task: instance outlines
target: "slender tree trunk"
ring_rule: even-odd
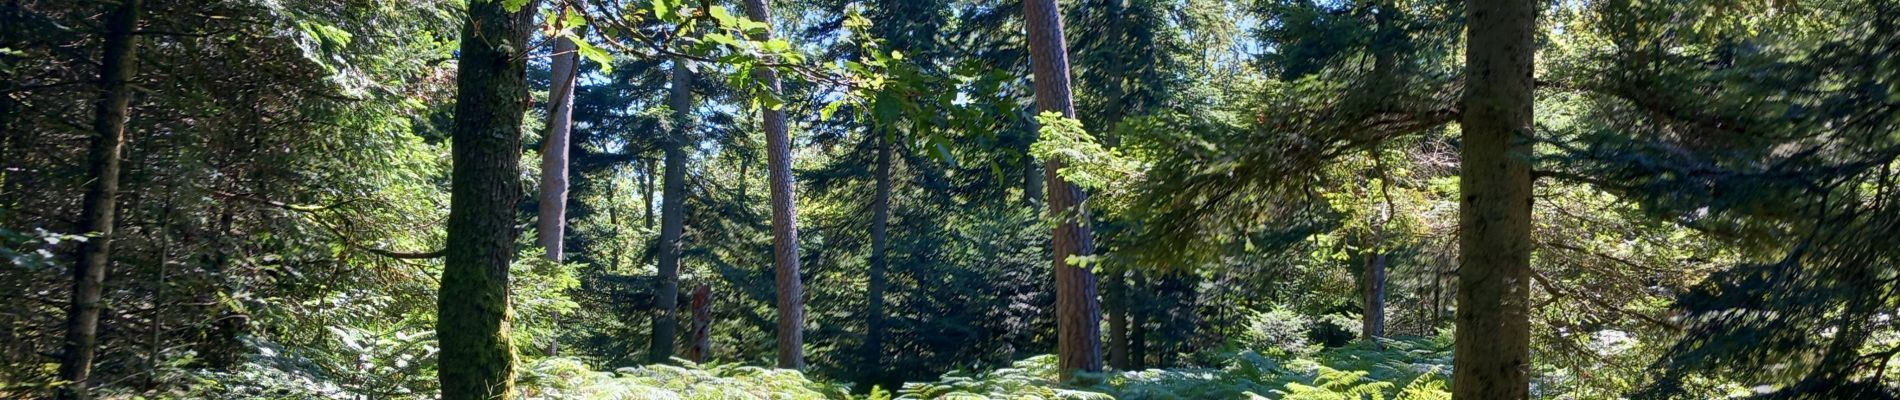
[[[692,326],[691,343],[687,353],[687,358],[694,363],[705,363],[710,357],[711,292],[710,285],[701,284],[692,292],[690,305],[692,316]]]
[[[1445,273],[1441,267],[1448,262],[1442,259],[1433,265],[1432,286],[1432,299],[1431,322],[1434,327],[1444,319],[1443,313],[1444,309],[1443,302],[1443,289],[1445,281],[1444,277]]]
[[[1386,292],[1388,261],[1386,244],[1387,226],[1392,216],[1392,199],[1389,188],[1391,181],[1386,173],[1384,165],[1381,161],[1376,167],[1380,185],[1380,193],[1382,200],[1378,213],[1370,224],[1372,232],[1372,241],[1365,261],[1362,324],[1361,338],[1378,346],[1376,338],[1385,337],[1386,327]],[[1377,159],[1383,155],[1375,146],[1372,156]]]
[[[653,324],[653,336],[649,351],[649,363],[667,363],[673,356],[677,340],[678,315],[677,310],[679,270],[681,263],[683,223],[687,199],[686,188],[686,148],[689,143],[693,126],[691,119],[693,76],[684,58],[674,58],[670,104],[674,112],[674,122],[664,144],[665,161],[662,194],[660,243],[657,268],[658,278],[655,284],[655,314]]]
[[[643,226],[649,231],[653,230],[655,221],[654,198],[655,178],[654,174],[656,170],[654,161],[650,159],[642,160],[643,168],[641,182],[643,196],[642,200]]]
[[[1097,279],[1090,270],[1070,263],[1069,258],[1091,255],[1094,246],[1088,222],[1089,215],[1082,205],[1086,197],[1082,190],[1058,175],[1062,165],[1059,160],[1046,160],[1044,174],[1049,211],[1058,221],[1053,231],[1052,245],[1057,291],[1058,360],[1061,380],[1070,381],[1076,371],[1095,372],[1102,370],[1100,326],[1101,316],[1097,296]],[[1070,69],[1060,10],[1055,0],[1025,0],[1025,14],[1038,109],[1045,112],[1058,112],[1071,119],[1075,116],[1070,81]]]
[[[149,321],[147,335],[147,356],[145,370],[145,387],[149,389],[158,388],[158,366],[162,357],[163,314],[169,303],[165,298],[170,258],[172,250],[172,236],[174,205],[176,192],[168,192],[160,215],[161,221],[159,226],[157,270],[153,278],[153,307]]]
[[[14,160],[10,158],[15,136],[19,135],[14,125],[16,110],[12,96],[0,96],[0,200],[0,208],[15,209],[12,203],[18,196],[10,196],[12,187],[10,169],[7,160]],[[18,0],[7,0],[0,8],[0,20],[13,21],[23,21],[25,16]],[[18,32],[20,23],[12,22],[0,27],[0,48],[13,48],[19,37]],[[15,88],[14,70],[10,69],[6,71],[0,71],[0,90],[10,94]],[[0,226],[14,226],[6,220],[0,219]]]
[[[614,168],[614,172],[608,180],[608,205],[607,210],[612,230],[611,234],[613,239],[608,246],[612,247],[608,271],[617,273],[621,271],[621,265],[625,247],[623,236],[621,214],[624,212],[618,211],[623,207],[617,202],[621,201],[622,192],[619,191],[619,179],[624,176],[621,168]]]
[[[1133,274],[1128,286],[1129,290],[1126,296],[1130,302],[1129,313],[1130,324],[1129,341],[1129,370],[1139,370],[1147,368],[1148,331],[1146,323],[1152,291],[1145,274],[1138,271]]]
[[[1123,268],[1112,266],[1105,271],[1106,275],[1102,288],[1103,305],[1107,312],[1109,330],[1107,348],[1109,366],[1121,370],[1128,370],[1133,366],[1129,354],[1128,287]]]
[[[1463,399],[1524,399],[1529,397],[1529,323],[1530,239],[1532,195],[1530,136],[1533,111],[1533,67],[1536,2],[1527,0],[1474,0],[1467,3],[1467,49],[1466,82],[1461,119],[1464,137],[1461,153],[1460,283],[1457,294],[1455,364],[1453,383],[1453,396]]]
[[[60,379],[69,383],[58,390],[58,397],[64,399],[89,399],[88,381],[95,354],[104,278],[107,272],[114,233],[121,157],[131,97],[129,83],[136,75],[136,38],[134,34],[141,9],[140,0],[124,0],[108,16],[98,84],[100,92],[95,111],[94,135],[89,152],[89,186],[83,200],[83,211],[78,225],[93,237],[80,245],[78,261],[72,269],[73,287],[59,375]]]
[[[800,277],[798,239],[795,217],[790,142],[786,117],[783,110],[767,107],[762,112],[768,150],[768,166],[770,176],[774,254],[777,286],[778,326],[778,364],[780,368],[803,369],[804,363],[802,344],[804,319],[802,282]],[[770,24],[771,14],[765,0],[746,0],[746,14],[749,19]],[[773,94],[781,93],[781,84],[775,70],[768,68],[758,68],[753,71],[757,79]],[[754,40],[769,40],[772,35],[769,26],[766,31],[752,35]]]
[[[551,81],[548,130],[541,147],[541,168],[540,193],[537,224],[538,243],[544,248],[546,259],[558,263],[564,259],[564,235],[566,226],[565,215],[569,183],[568,178],[569,150],[575,82],[578,71],[577,45],[566,38],[555,38],[554,55],[551,65]],[[568,12],[564,7],[560,14],[564,15]]]
[[[509,270],[519,232],[514,221],[521,194],[519,159],[522,151],[521,125],[528,98],[525,63],[535,6],[532,1],[517,11],[508,11],[502,0],[469,3],[468,19],[462,31],[453,136],[450,214],[447,225],[447,252],[438,303],[439,373],[444,400],[481,400],[514,398],[515,356],[509,333],[512,316],[509,292]]]
[[[555,38],[554,55],[550,66],[551,78],[548,131],[542,142],[537,227],[537,242],[543,247],[545,259],[559,264],[564,258],[564,236],[567,223],[565,217],[569,185],[568,176],[569,152],[575,81],[578,70],[577,45],[566,38]],[[551,356],[559,353],[559,341],[550,340],[544,354]],[[568,10],[563,8],[559,17],[564,18]]]
[[[867,299],[867,327],[862,356],[867,371],[872,373],[874,378],[881,378],[883,372],[882,355],[884,293],[887,285],[885,274],[888,266],[888,224],[890,209],[892,178],[891,174],[892,152],[891,136],[885,135],[877,138],[878,152],[876,161],[875,194],[873,201],[873,219],[871,229],[872,247],[868,276]]]

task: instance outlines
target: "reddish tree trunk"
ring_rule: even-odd
[[[1070,380],[1076,371],[1099,372],[1103,367],[1100,331],[1101,314],[1097,296],[1097,280],[1092,271],[1070,263],[1070,258],[1091,255],[1093,248],[1088,212],[1081,206],[1086,197],[1082,190],[1058,175],[1063,164],[1058,160],[1047,160],[1043,169],[1049,212],[1058,221],[1053,231],[1052,254],[1056,278],[1057,301],[1058,353],[1060,376],[1063,381]],[[1056,0],[1025,0],[1025,16],[1038,110],[1045,112],[1057,112],[1070,119],[1075,116],[1071,86],[1070,67],[1060,11]]]
[[[694,363],[704,363],[710,359],[711,315],[711,290],[709,285],[701,284],[691,294],[690,307],[692,315],[691,344],[687,352],[687,358]]]

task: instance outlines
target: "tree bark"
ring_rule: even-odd
[[[558,263],[564,259],[564,234],[566,226],[565,215],[569,184],[568,179],[569,150],[575,82],[578,71],[577,45],[570,40],[563,38],[555,38],[554,55],[551,64],[551,87],[549,96],[548,133],[543,139],[541,150],[541,174],[537,225],[538,243],[545,249],[545,259]],[[564,8],[560,14],[564,15],[568,12]]]
[[[766,136],[770,177],[774,253],[777,288],[778,324],[778,364],[779,368],[800,369],[804,367],[802,344],[804,319],[802,285],[799,269],[799,254],[795,214],[789,133],[785,114],[782,109],[767,107],[763,110],[763,123]],[[754,74],[761,84],[774,95],[781,93],[781,83],[776,71],[770,68],[755,68]],[[746,14],[749,19],[770,24],[771,16],[766,0],[746,0]],[[769,26],[765,31],[752,35],[754,40],[770,40],[772,35]]]
[[[888,284],[885,276],[888,265],[888,224],[890,209],[892,178],[891,174],[892,152],[891,135],[879,136],[875,172],[875,196],[873,200],[873,219],[871,229],[872,247],[868,273],[866,335],[861,355],[867,371],[872,373],[874,378],[882,377],[882,340],[884,333],[883,319],[884,293]]]
[[[643,217],[643,226],[650,231],[654,228],[655,214],[654,205],[654,174],[656,169],[654,166],[654,161],[650,159],[646,159],[642,161],[643,166],[641,174],[641,184],[643,196],[641,205]]]
[[[1455,398],[1482,399],[1524,399],[1529,397],[1529,323],[1530,241],[1532,194],[1530,137],[1533,112],[1533,68],[1536,2],[1524,0],[1474,0],[1467,3],[1467,44],[1466,83],[1461,121],[1464,137],[1461,152],[1460,277],[1457,298],[1453,391]]]
[[[686,148],[689,143],[693,126],[691,119],[693,76],[684,58],[674,58],[670,93],[670,106],[674,112],[672,128],[664,141],[664,175],[662,185],[661,228],[657,270],[658,278],[655,283],[655,312],[652,338],[649,351],[649,362],[662,363],[670,361],[677,342],[679,274],[681,259],[683,226],[686,201]]]
[[[1023,191],[1022,201],[1032,207],[1041,201],[1045,190],[1043,173],[1037,161],[1028,155],[1033,144],[1039,140],[1039,124],[1035,119],[1034,105],[1028,119],[1029,130],[1026,134],[1027,140],[1020,150],[1024,154],[1022,167]]]
[[[471,2],[461,36],[457,99],[453,131],[450,215],[447,224],[447,251],[438,304],[439,316],[436,327],[441,349],[438,366],[443,400],[513,399],[515,353],[509,334],[512,317],[509,294],[509,272],[518,235],[514,216],[523,191],[519,182],[522,142],[521,124],[527,104],[526,59],[535,8],[532,1],[517,11],[508,11],[503,1]]]
[[[135,77],[137,43],[134,35],[141,10],[141,0],[125,0],[109,13],[98,83],[100,92],[95,111],[94,132],[88,155],[90,184],[83,200],[83,210],[78,225],[92,237],[79,246],[79,259],[72,269],[73,285],[59,376],[66,383],[56,394],[63,399],[89,399],[88,382],[97,346],[98,321],[102,310],[101,299],[104,278],[107,272],[115,227],[121,157],[132,92],[128,82]]]
[[[1386,310],[1385,297],[1385,283],[1387,279],[1387,257],[1383,250],[1375,248],[1366,258],[1364,298],[1364,308],[1362,318],[1362,330],[1361,339],[1376,343],[1375,338],[1385,337],[1385,314]]]
[[[694,363],[705,363],[710,357],[711,290],[709,285],[699,284],[691,295],[692,330],[691,344],[687,352],[687,358]]]
[[[1109,332],[1106,346],[1109,366],[1124,371],[1128,370],[1134,365],[1130,362],[1128,309],[1129,307],[1127,282],[1121,267],[1111,267],[1106,272],[1106,279],[1102,285],[1103,305],[1107,312]]]
[[[1071,264],[1068,258],[1090,256],[1094,246],[1088,222],[1089,215],[1082,205],[1086,197],[1082,190],[1059,176],[1062,162],[1052,159],[1045,162],[1044,175],[1049,211],[1058,222],[1053,231],[1052,245],[1057,291],[1058,360],[1061,380],[1070,381],[1077,371],[1096,372],[1102,369],[1100,326],[1101,316],[1097,296],[1097,279],[1090,270]],[[1025,0],[1025,15],[1038,110],[1045,112],[1058,112],[1069,118],[1075,117],[1070,80],[1070,67],[1060,11],[1055,0]]]
[[[1128,286],[1129,290],[1126,296],[1130,302],[1129,313],[1129,364],[1128,370],[1139,370],[1147,368],[1148,330],[1146,326],[1151,289],[1145,274],[1138,271],[1133,273]]]

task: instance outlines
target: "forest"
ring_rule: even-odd
[[[0,399],[1292,399],[1900,399],[1889,365],[1900,350],[1900,0],[0,0]]]

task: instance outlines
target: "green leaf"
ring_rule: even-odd
[[[733,26],[737,25],[734,16],[723,6],[713,6],[708,10],[713,19],[722,26]]]
[[[704,39],[718,44],[730,47],[739,47],[740,45],[737,39],[722,33],[711,33],[703,36]]]
[[[503,5],[505,10],[511,13],[519,11],[527,5],[531,0],[504,0]]]
[[[586,26],[587,24],[586,18],[579,12],[569,12],[563,20],[562,23],[562,28],[571,30],[571,29],[579,27]]]
[[[763,34],[769,30],[769,26],[765,23],[747,19],[745,20],[741,20],[738,24],[739,29],[748,35],[759,34]]]
[[[676,10],[677,4],[669,0],[651,0],[650,5],[654,11],[655,17],[663,21],[672,21],[678,17]]]
[[[791,47],[790,43],[783,39],[773,39],[762,43],[762,48],[770,52],[779,53],[789,51]]]
[[[879,92],[873,100],[873,116],[877,124],[884,125],[895,124],[901,115],[901,107],[900,100],[888,92]]]
[[[843,101],[834,101],[825,105],[820,111],[821,120],[830,120],[835,113],[845,102]]]
[[[572,33],[564,33],[564,37],[574,43],[576,47],[578,55],[601,65],[602,74],[611,74],[613,61],[611,54],[605,50],[592,44]]]

